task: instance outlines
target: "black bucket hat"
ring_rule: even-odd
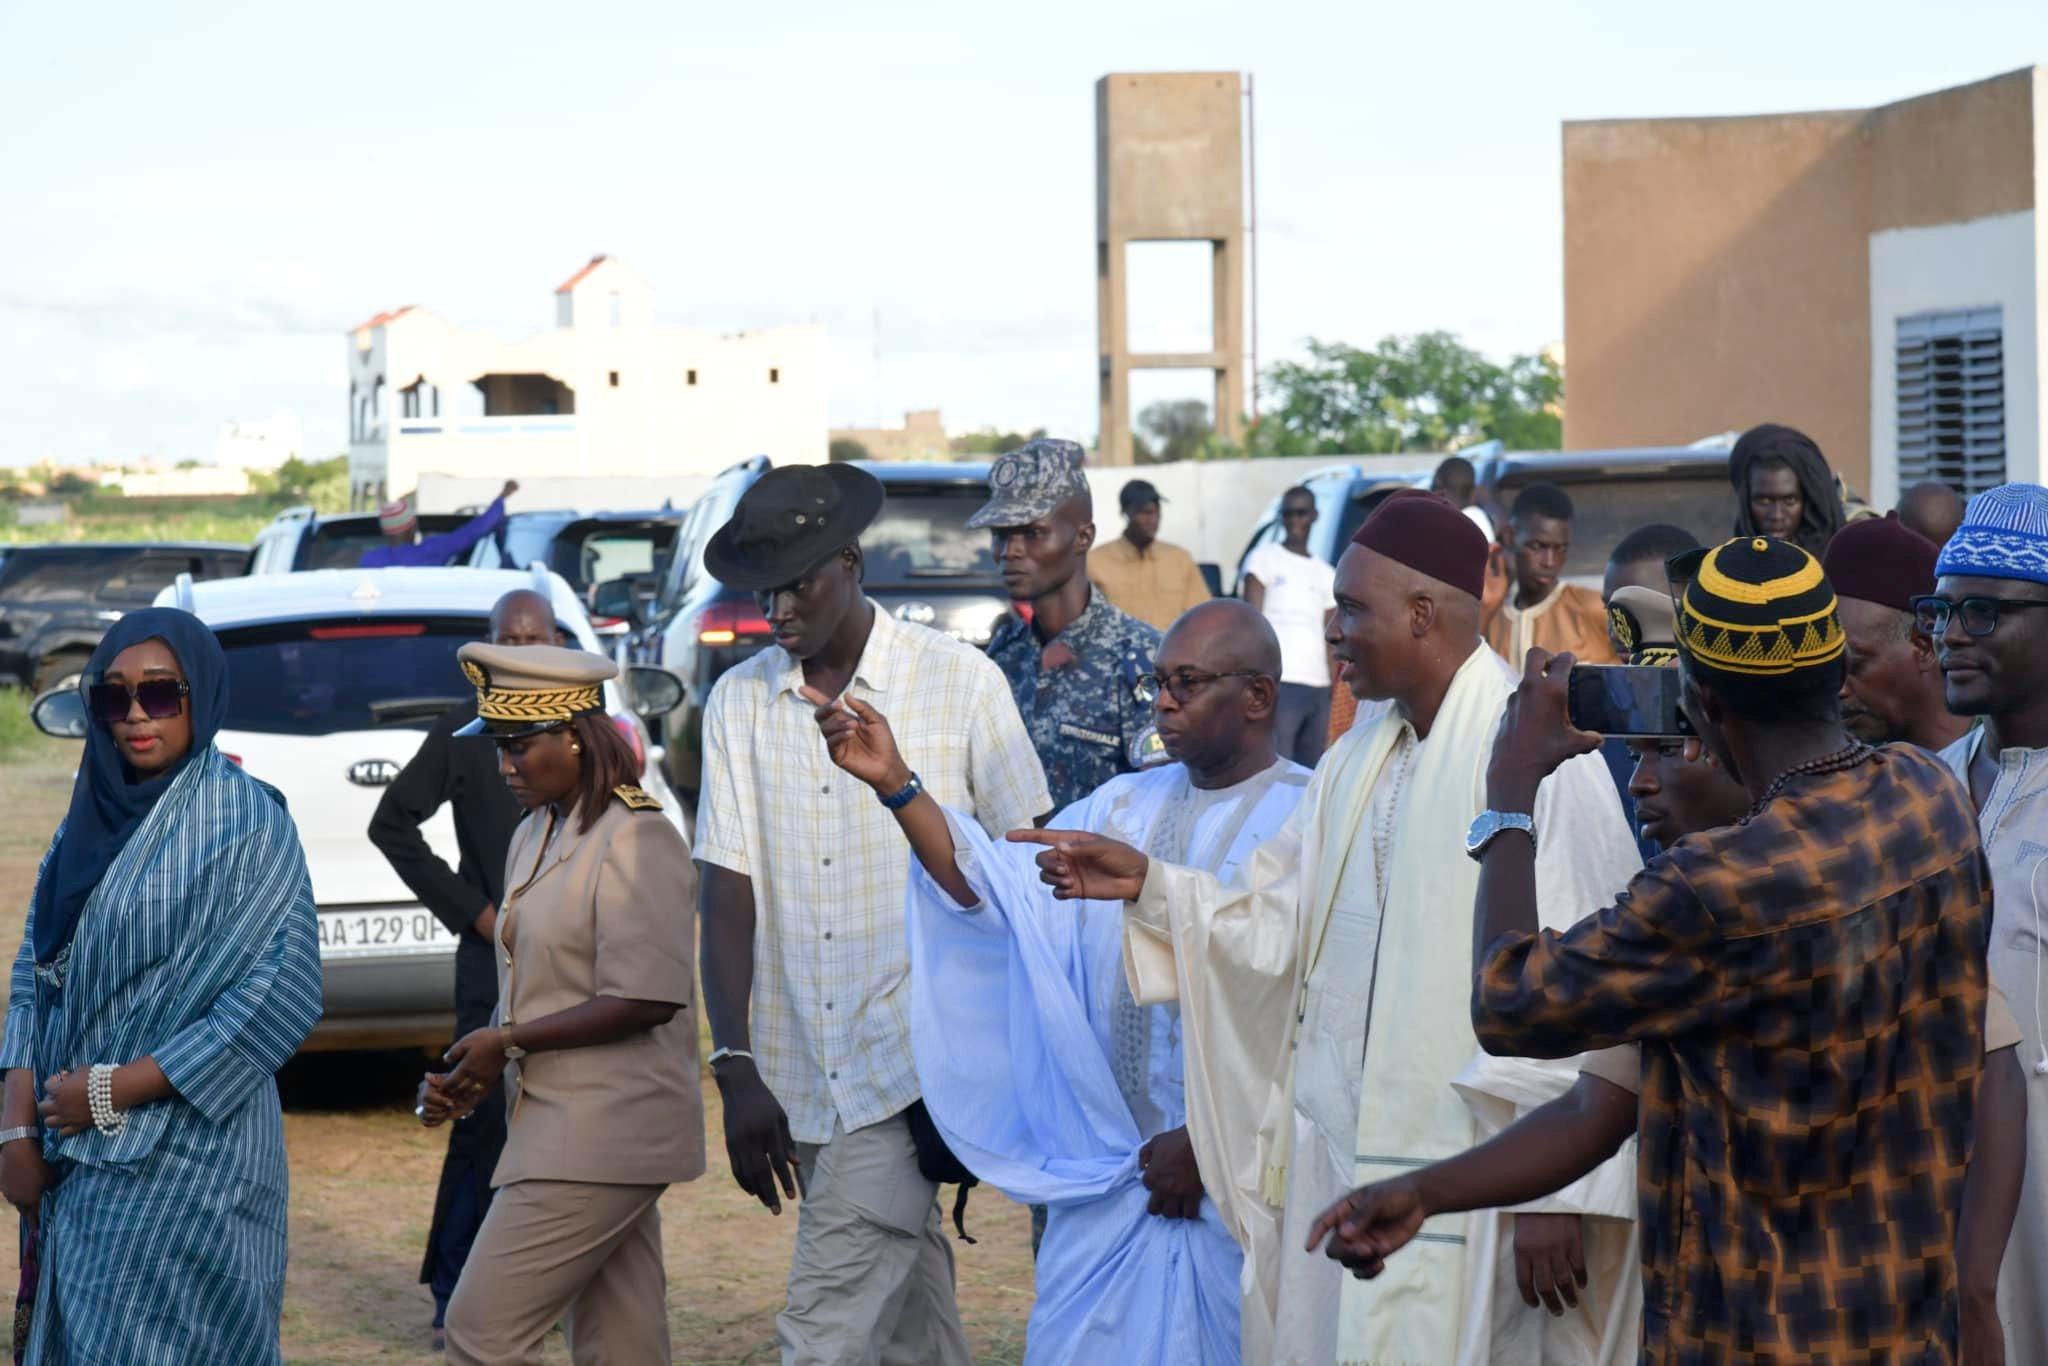
[[[704,551],[705,567],[725,586],[744,591],[772,590],[792,583],[848,545],[854,544],[880,511],[885,495],[882,483],[868,472],[843,463],[818,466],[784,466],[771,469],[743,494],[731,519],[710,537]]]

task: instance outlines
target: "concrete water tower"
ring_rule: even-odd
[[[1099,458],[1104,465],[1128,465],[1133,459],[1129,382],[1131,369],[1206,369],[1214,373],[1214,423],[1219,436],[1241,440],[1245,390],[1244,284],[1246,264],[1243,83],[1238,73],[1108,74],[1096,86],[1098,214]],[[1212,245],[1212,330],[1209,350],[1189,353],[1132,353],[1128,344],[1125,248],[1131,242],[1206,241]]]

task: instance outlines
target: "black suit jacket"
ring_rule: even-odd
[[[524,813],[499,775],[495,744],[486,737],[455,737],[454,732],[474,718],[474,707],[465,703],[434,723],[418,752],[386,790],[369,827],[369,837],[424,906],[459,936],[456,964],[456,1009],[459,1034],[486,1024],[496,1003],[497,990],[491,945],[471,927],[485,908],[502,903],[506,862],[511,836]],[[445,804],[452,804],[461,866],[452,870],[428,845],[419,828]]]

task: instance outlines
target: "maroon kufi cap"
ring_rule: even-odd
[[[1472,520],[1439,495],[1420,490],[1403,489],[1387,497],[1355,533],[1351,541],[1478,598],[1483,595],[1489,547],[1485,536]]]
[[[1938,548],[1928,539],[1907,527],[1892,513],[1882,518],[1870,518],[1850,523],[1832,537],[1823,559],[1823,568],[1838,597],[1860,599],[1904,613],[1912,613],[1912,598],[1934,593]]]

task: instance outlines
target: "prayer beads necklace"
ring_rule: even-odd
[[[1875,752],[1874,747],[1860,740],[1852,740],[1850,744],[1842,749],[1788,768],[1775,779],[1751,808],[1750,816],[1757,814],[1795,777],[1845,770],[1861,762]]]

